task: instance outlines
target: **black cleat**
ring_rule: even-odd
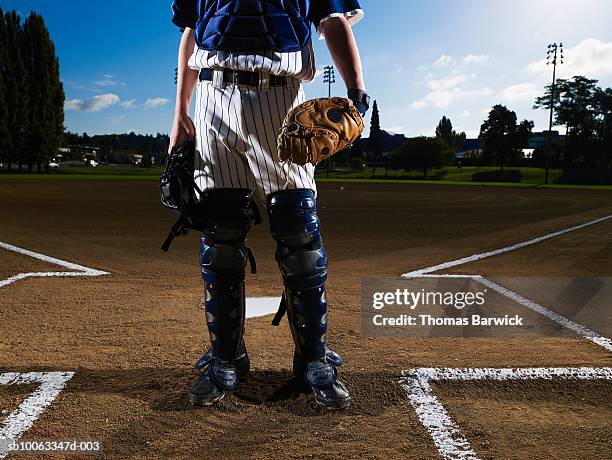
[[[351,399],[347,389],[343,382],[339,379],[337,368],[342,365],[342,359],[339,355],[326,347],[326,357],[320,360],[304,363],[296,352],[294,354],[294,375],[301,380],[311,388],[314,394],[316,402],[327,409],[332,410],[339,410],[348,407],[351,403]]]
[[[209,350],[196,364],[196,368],[200,368],[207,367],[193,384],[188,394],[191,405],[202,406],[208,406],[213,405],[220,401],[225,395],[227,391],[234,390],[248,372],[250,367],[249,357],[246,353],[236,360],[232,362],[222,361],[213,357]]]
[[[324,360],[308,362],[304,378],[305,382],[310,386],[313,391],[316,402],[327,409],[334,410],[344,409],[350,405],[351,399],[346,387],[338,377],[336,368]]]

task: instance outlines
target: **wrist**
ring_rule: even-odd
[[[352,88],[347,91],[347,95],[350,100],[352,100],[355,106],[363,116],[369,108],[370,102],[370,97],[365,90],[357,88]]]
[[[175,117],[183,117],[188,116],[189,109],[189,105],[187,104],[177,104],[175,108]]]

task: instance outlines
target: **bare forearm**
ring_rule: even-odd
[[[188,67],[188,61],[194,49],[194,30],[187,27],[183,33],[179,47],[177,69],[178,67],[176,102],[175,113],[187,114],[188,112],[191,100],[197,81],[198,76],[196,71]]]
[[[347,89],[358,89],[365,90],[365,86],[362,71],[361,61],[358,49],[351,27],[346,18],[342,17],[335,17],[325,20],[321,26],[330,54],[344,81]]]

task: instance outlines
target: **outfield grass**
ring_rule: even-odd
[[[522,183],[500,182],[476,182],[448,181],[442,180],[438,181],[432,180],[412,180],[390,179],[363,179],[349,178],[345,179],[337,178],[333,178],[317,177],[316,182],[343,183],[364,183],[387,184],[414,184],[437,185],[471,186],[490,187],[509,187],[532,188],[584,189],[585,190],[608,190],[612,191],[612,185],[585,185],[563,184],[542,184]]]
[[[318,182],[353,183],[389,183],[447,185],[506,187],[561,188],[600,190],[612,190],[612,185],[592,185],[544,184],[544,170],[539,168],[507,168],[511,169],[520,169],[523,175],[521,183],[501,182],[474,182],[470,179],[475,172],[497,170],[497,167],[479,167],[471,166],[460,169],[454,166],[432,171],[431,175],[438,173],[445,172],[442,180],[426,179],[416,179],[409,176],[405,171],[389,169],[386,178],[384,168],[365,168],[361,171],[333,169],[328,173],[326,169],[317,170],[316,177]],[[161,165],[149,168],[139,168],[97,167],[93,168],[73,167],[65,167],[47,174],[0,174],[0,180],[112,180],[158,180],[162,170]],[[559,178],[562,170],[549,170],[549,181],[553,182]]]
[[[500,168],[492,166],[480,167],[476,166],[466,166],[462,168],[448,167],[432,170],[427,173],[432,179],[415,178],[418,173],[389,169],[385,176],[385,169],[381,167],[377,168],[365,168],[360,171],[353,171],[346,169],[333,169],[329,172],[325,169],[318,170],[316,174],[317,178],[337,178],[374,179],[379,180],[396,179],[434,181],[433,177],[440,175],[442,176],[441,180],[451,182],[470,182],[474,173],[480,172],[495,171]],[[536,185],[537,184],[544,184],[544,177],[545,173],[544,169],[528,167],[510,167],[506,169],[520,170],[522,174],[522,178],[521,183]],[[561,175],[561,169],[551,169],[549,172],[549,183],[555,182]]]
[[[86,168],[82,167],[70,167],[60,168],[51,172],[52,175],[70,175],[93,176],[153,176],[160,177],[162,170],[162,166],[156,166],[148,168],[134,167],[90,167]]]

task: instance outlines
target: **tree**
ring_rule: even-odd
[[[59,63],[48,31],[41,16],[32,12],[25,22],[24,27],[26,65],[28,77],[28,88],[31,100],[37,101],[31,107],[29,112],[28,135],[29,143],[28,154],[28,171],[32,170],[35,163],[40,173],[43,163],[47,171],[49,161],[61,144],[63,129],[64,115],[63,111],[64,95],[63,87],[59,75]]]
[[[442,139],[431,137],[421,136],[414,138],[408,139],[399,149],[392,154],[394,166],[408,170],[415,169],[423,171],[423,176],[426,178],[430,169],[437,168],[450,164],[454,161],[454,153]]]
[[[526,119],[519,123],[516,129],[514,143],[517,149],[527,148],[528,143],[530,137],[531,137],[534,126],[534,122]]]
[[[451,120],[444,115],[439,122],[436,128],[435,133],[436,137],[441,139],[451,148],[455,151],[457,151],[461,149],[465,140],[466,136],[464,132],[460,133],[454,132]]]
[[[554,94],[552,94],[552,85],[546,86],[544,95],[535,99],[534,108],[539,108],[549,110],[552,99],[556,125],[566,125],[566,152],[564,160],[564,169],[571,169],[573,162],[589,163],[589,156],[594,147],[593,143],[597,117],[596,108],[597,80],[591,79],[581,76],[576,76],[569,80],[557,79]]]
[[[597,157],[597,167],[612,170],[612,87],[605,89],[597,89],[595,96],[596,120],[595,133],[598,140]]]
[[[379,111],[376,99],[373,104],[371,119],[370,132],[368,146],[369,150],[373,153],[374,158],[379,158],[382,153],[382,142],[380,124]]]
[[[5,78],[7,70],[7,37],[3,11],[0,7],[0,165],[1,170],[9,160],[10,145],[9,140],[8,114],[7,95],[6,97],[7,90]]]
[[[453,135],[454,133],[452,125],[451,120],[444,116],[439,122],[436,128],[435,133],[436,138],[440,138],[447,143],[448,146],[452,146],[453,142]]]
[[[481,126],[479,138],[482,144],[483,160],[491,162],[495,162],[503,170],[504,165],[518,161],[522,157],[521,153],[521,149],[525,146],[533,128],[533,122],[524,120],[517,126],[517,120],[516,113],[503,106],[498,104],[493,107],[489,114],[487,119]]]
[[[6,65],[4,75],[4,82],[7,89],[5,93],[5,100],[8,111],[7,123],[8,135],[8,154],[7,163],[10,170],[13,162],[17,162],[20,173],[23,166],[27,143],[26,127],[28,123],[29,103],[26,70],[23,55],[24,46],[23,31],[19,17],[14,10],[4,14],[6,41]]]

